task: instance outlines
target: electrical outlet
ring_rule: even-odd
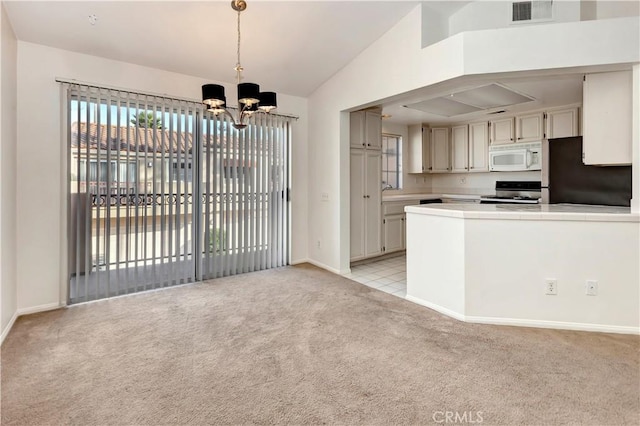
[[[459,177],[459,183],[465,185],[467,181],[466,177],[462,176],[463,177]]]
[[[548,295],[557,295],[557,280],[555,279],[548,279],[546,280],[545,289],[545,294]]]
[[[321,240],[318,239],[317,242],[317,248],[321,248]]]
[[[323,202],[329,201],[329,194],[326,192],[322,192],[321,195],[321,201],[325,201]]]
[[[586,289],[586,295],[595,296],[598,294],[598,281],[594,280],[587,280],[585,285]]]

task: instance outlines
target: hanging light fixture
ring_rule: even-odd
[[[237,62],[235,67],[237,79],[237,87],[238,99],[237,116],[234,116],[228,109],[226,104],[225,87],[215,84],[207,84],[202,86],[202,101],[207,107],[207,111],[213,112],[217,116],[220,114],[226,114],[233,120],[233,126],[237,129],[244,129],[247,125],[247,121],[250,116],[257,112],[268,113],[277,108],[277,96],[275,92],[260,92],[259,84],[251,83],[241,83],[243,67],[240,62],[240,42],[241,38],[240,25],[240,15],[247,7],[246,1],[242,0],[231,0],[231,6],[237,13]]]

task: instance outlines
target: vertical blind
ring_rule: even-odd
[[[76,303],[179,284],[281,266],[288,262],[288,167],[291,117],[257,114],[244,131],[235,130],[228,119],[208,114],[200,103],[78,84],[64,83],[67,96],[68,191],[69,303]]]

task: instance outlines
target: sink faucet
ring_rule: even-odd
[[[389,184],[384,184],[383,188],[382,186],[382,191],[388,190],[389,189],[393,189],[393,186]]]

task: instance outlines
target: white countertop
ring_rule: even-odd
[[[631,222],[640,222],[640,213],[630,213],[630,208],[626,207],[597,206],[570,204],[541,204],[537,205],[525,204],[461,204],[451,203],[447,204],[432,204],[417,206],[405,206],[405,212],[414,214],[475,219],[535,220],[596,221]]]
[[[390,195],[386,195],[383,193],[382,201],[385,202],[408,201],[412,200],[433,199],[443,198],[454,199],[461,199],[472,200],[479,199],[481,195],[467,194],[451,194],[429,193],[405,194]]]

